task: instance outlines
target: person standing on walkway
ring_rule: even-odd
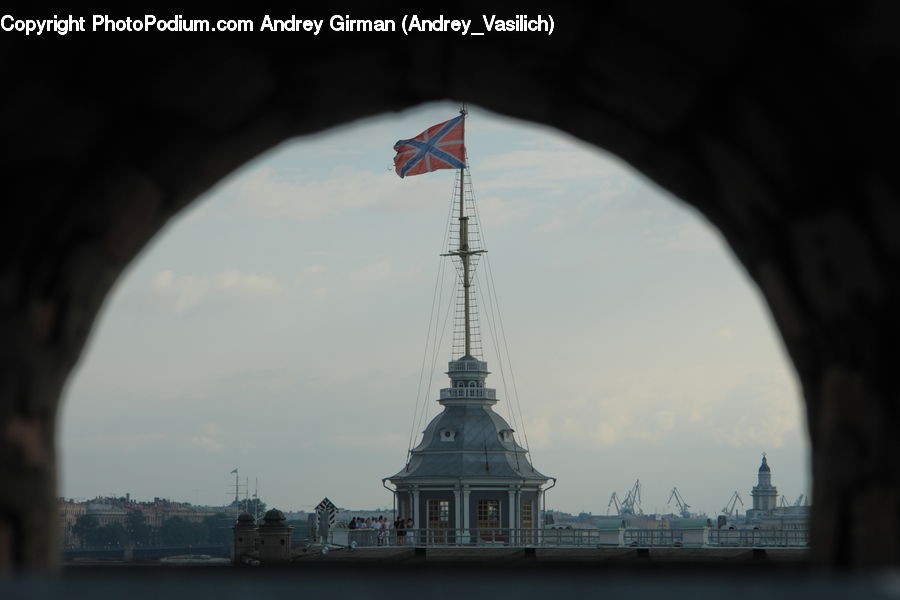
[[[375,532],[376,544],[380,546],[382,542],[382,530],[381,532],[382,525],[380,517],[372,520],[371,527]]]
[[[398,517],[393,524],[396,536],[396,545],[400,546],[404,545],[406,532],[405,529],[405,521],[402,517]]]
[[[408,545],[415,545],[415,541],[416,533],[414,527],[414,521],[409,517],[406,521],[406,536]]]

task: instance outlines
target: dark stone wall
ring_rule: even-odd
[[[444,98],[463,100],[498,112],[551,125],[615,153],[698,209],[720,230],[766,299],[802,383],[811,440],[814,482],[813,545],[815,559],[830,566],[874,566],[900,563],[900,465],[896,432],[900,426],[900,379],[897,375],[900,295],[900,170],[896,169],[900,97],[900,26],[892,2],[744,3],[683,3],[642,1],[598,3],[591,15],[579,14],[564,3],[511,5],[507,14],[552,12],[557,26],[553,35],[383,35],[115,34],[36,38],[0,32],[0,150],[4,177],[0,245],[0,482],[0,567],[43,567],[55,562],[55,422],[60,394],[110,286],[133,257],[180,209],[236,167],[281,141],[367,116]],[[348,2],[317,17],[337,12],[374,17],[370,4]],[[53,11],[7,5],[4,13],[48,17]],[[451,12],[480,18],[481,4],[462,1]],[[377,13],[403,12],[397,3],[379,3]]]

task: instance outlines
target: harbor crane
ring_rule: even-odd
[[[640,515],[644,513],[640,505],[641,501],[641,485],[638,479],[630,490],[626,494],[624,499],[620,499],[615,491],[613,493],[608,504],[607,513],[608,515],[611,508],[615,507],[616,514],[620,516]]]
[[[679,513],[681,517],[686,519],[691,517],[689,510],[690,506],[686,503],[680,493],[678,491],[676,486],[671,492],[670,496],[667,502],[667,505],[671,505],[673,498],[674,498],[679,509]]]
[[[789,504],[787,500],[785,495],[782,495],[779,505],[780,508],[800,507],[804,505],[805,494],[801,494],[796,500],[793,504]]]
[[[724,508],[722,510],[723,514],[727,517],[733,517],[736,513],[736,506],[739,502],[743,509],[744,504],[738,492],[739,491],[735,491]]]
[[[616,492],[613,492],[608,505],[607,511],[607,515],[609,515],[609,511],[614,505],[617,516],[618,515],[622,514],[620,502]]]
[[[622,515],[629,515],[644,514],[640,505],[641,501],[641,486],[639,478],[626,495],[625,499],[622,501],[621,512]]]

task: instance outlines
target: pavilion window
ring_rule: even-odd
[[[449,508],[449,500],[445,499],[429,499],[427,502],[427,507],[428,527],[431,529],[448,529],[450,525],[449,518],[450,509]]]
[[[533,515],[533,503],[529,501],[521,503],[521,527],[523,530],[521,538],[524,543],[529,544],[534,543],[534,536],[532,531],[529,531],[534,528]]]
[[[489,499],[478,500],[477,507],[477,527],[480,529],[500,528],[500,501]]]
[[[428,532],[429,542],[441,544],[446,542],[446,530],[450,527],[449,516],[450,512],[448,499],[428,499],[427,504]]]
[[[533,527],[533,511],[532,513],[533,504],[530,502],[523,502],[521,506],[521,527],[524,529],[529,529]]]

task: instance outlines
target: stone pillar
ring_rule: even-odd
[[[412,502],[412,516],[415,528],[422,529],[423,525],[420,521],[420,510],[419,493],[418,486],[415,485],[411,486]]]
[[[536,519],[538,529],[543,530],[544,528],[544,518],[546,509],[545,498],[546,489],[540,489],[537,496],[536,501],[536,505],[535,509],[538,513]]]
[[[454,501],[455,505],[454,514],[454,527],[457,531],[463,528],[462,521],[462,495],[461,490],[458,485],[454,492]]]
[[[467,530],[471,528],[470,517],[470,490],[468,485],[464,485],[462,494],[463,498],[463,502],[462,513],[463,514],[462,521],[463,519],[462,528]]]
[[[510,489],[508,492],[508,526],[510,530],[514,530],[517,526],[516,520],[517,516],[516,503],[518,493],[514,489]],[[510,531],[509,535],[511,543],[514,533]]]

